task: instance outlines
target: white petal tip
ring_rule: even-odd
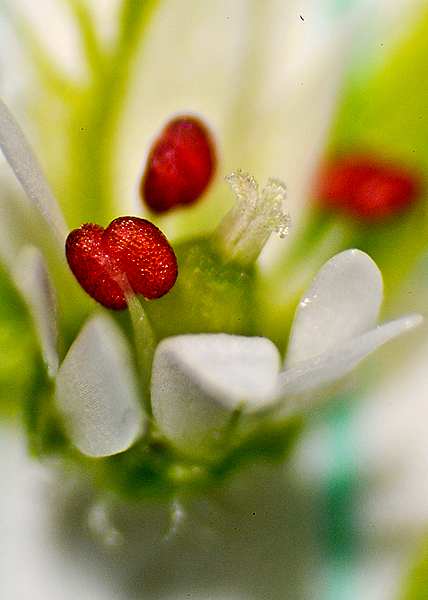
[[[276,347],[269,339],[261,337],[248,337],[225,334],[198,334],[172,337],[162,342],[156,352],[156,364],[153,370],[157,372],[161,363],[166,359],[174,371],[180,371],[194,385],[198,386],[203,394],[214,397],[228,409],[234,410],[242,405],[249,410],[257,409],[263,398],[271,396],[280,366],[280,356]],[[166,378],[170,376],[170,372],[164,369],[162,377]]]
[[[271,402],[280,365],[280,355],[273,343],[265,338],[236,336],[224,334],[200,334],[173,337],[163,341],[156,350],[152,378],[152,405],[156,423],[162,431],[174,444],[192,455],[209,456],[217,451],[224,431],[235,411],[254,412]]]
[[[125,451],[144,433],[147,421],[140,406],[132,365],[125,337],[113,320],[106,316],[99,315],[91,318],[83,328],[69,350],[59,370],[56,380],[56,405],[64,421],[66,431],[73,445],[84,454],[91,457],[102,457]]]
[[[286,363],[288,367],[321,354],[333,351],[342,344],[371,329],[377,321],[383,296],[383,286],[381,273],[372,259],[365,253],[356,249],[350,249],[335,255],[322,266],[316,274],[305,292],[297,308],[287,352]]]
[[[29,199],[38,209],[61,242],[65,240],[68,232],[64,218],[42,169],[35,155],[19,125],[5,103],[0,99],[0,148]]]
[[[416,314],[407,316],[382,324],[344,344],[332,352],[312,358],[297,364],[280,374],[277,396],[284,400],[293,395],[303,395],[316,389],[331,383],[343,377],[358,365],[369,355],[381,346],[399,335],[420,325],[423,321],[422,315]],[[306,407],[308,403],[308,397],[299,404],[299,409]],[[286,407],[282,414],[286,414],[290,412]],[[309,405],[311,395],[309,393]]]
[[[415,327],[420,326],[424,321],[424,319],[422,315],[418,314],[414,314],[407,317],[404,325],[404,329],[411,329]]]

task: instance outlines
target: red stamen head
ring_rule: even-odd
[[[213,139],[205,125],[198,119],[194,117],[178,117],[167,124],[151,148],[140,187],[141,197],[152,211],[158,213],[163,213],[176,206],[193,204],[206,190],[214,174],[216,160]]]
[[[420,192],[420,183],[417,176],[398,166],[377,161],[372,158],[363,156],[345,156],[330,163],[325,166],[319,178],[317,191],[323,205],[333,209],[341,210],[365,222],[379,222],[400,213],[413,206]]]
[[[129,282],[133,290],[148,299],[159,298],[169,291],[175,283],[177,276],[177,261],[173,250],[167,239],[161,231],[147,220],[135,217],[120,217],[111,222],[106,230],[104,247],[109,256],[113,257],[117,264],[118,270],[126,274]]]
[[[136,217],[121,217],[111,222],[105,230],[96,224],[85,224],[70,233],[66,241],[66,257],[71,270],[82,287],[90,296],[108,308],[119,310],[126,308],[127,304],[121,282],[126,277],[132,290],[148,299],[161,297],[171,289],[177,277],[177,262],[172,247],[160,230],[147,220]]]
[[[73,230],[68,236],[66,242],[66,257],[71,270],[82,287],[91,297],[104,306],[116,310],[126,309],[127,304],[124,294],[118,283],[112,276],[113,267],[109,258],[105,253],[103,246],[104,229],[97,224],[83,224],[79,229]]]

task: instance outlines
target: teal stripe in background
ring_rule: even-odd
[[[342,14],[347,12],[355,6],[355,1],[353,0],[332,0],[331,5],[334,10]]]
[[[319,488],[317,492],[317,513],[316,518],[318,538],[324,573],[324,594],[320,597],[325,600],[362,600],[355,597],[358,559],[361,550],[355,516],[358,499],[358,477],[354,444],[353,423],[357,399],[354,394],[335,396],[323,414],[323,426],[327,428],[328,434],[324,449],[326,467],[320,478]]]

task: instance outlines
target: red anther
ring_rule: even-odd
[[[70,233],[66,241],[66,257],[71,270],[82,287],[89,295],[104,306],[116,310],[124,309],[128,306],[121,286],[125,275],[132,290],[148,299],[161,297],[171,289],[177,279],[177,263],[175,255],[167,239],[160,230],[147,220],[136,217],[120,217],[111,222],[105,230],[97,224],[85,224]]]
[[[212,137],[205,125],[198,118],[182,116],[175,119],[168,123],[152,146],[148,157],[144,174],[141,181],[140,193],[143,200],[154,213],[163,213],[176,206],[193,204],[204,193],[213,176],[216,161],[214,145]]]
[[[106,254],[102,243],[105,232],[103,228],[98,225],[89,223],[83,225],[78,229],[73,230],[68,236],[66,242],[66,257],[71,270],[82,287],[89,295],[104,306],[117,310],[126,309],[127,303],[124,294],[120,286],[112,276],[113,266],[110,259]]]
[[[383,163],[370,157],[354,155],[340,158],[326,165],[319,178],[317,191],[323,206],[343,211],[363,221],[370,222],[379,222],[402,212],[411,207],[415,202],[420,192],[420,183],[418,177],[401,167],[390,163]]]
[[[117,262],[117,268],[126,274],[129,282],[133,290],[148,299],[159,298],[169,291],[175,283],[177,276],[177,261],[173,250],[167,239],[161,231],[147,220],[135,217],[121,217],[112,221],[106,230],[104,247],[109,256],[114,258]]]

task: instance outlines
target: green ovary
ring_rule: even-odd
[[[165,296],[153,302],[149,302],[144,306],[156,335],[161,338],[184,333],[217,332],[244,335],[255,335],[254,319],[255,303],[254,297],[255,277],[254,268],[244,269],[231,262],[225,262],[212,250],[208,238],[181,243],[175,246],[179,272],[176,284]]]

